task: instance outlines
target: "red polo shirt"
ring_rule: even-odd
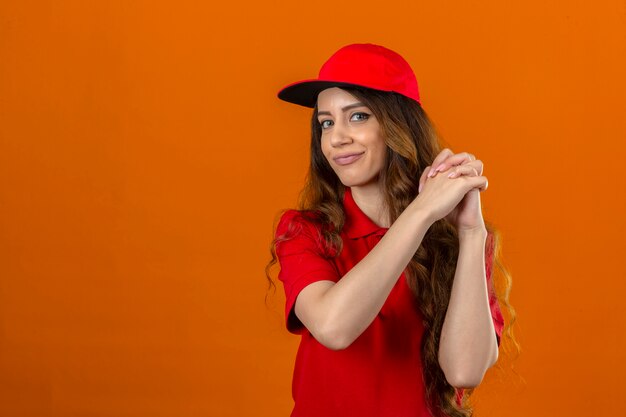
[[[315,225],[299,212],[294,210],[288,211],[281,217],[275,236],[281,236],[289,230],[296,235],[289,240],[277,243],[276,249],[281,268],[279,276],[285,287],[287,328],[292,333],[301,334],[301,341],[296,359],[292,387],[294,402],[293,417],[315,416],[334,417],[345,416],[375,417],[431,416],[426,405],[421,366],[420,345],[423,332],[422,316],[403,273],[395,285],[378,315],[367,329],[345,350],[333,351],[320,344],[302,324],[294,313],[295,300],[302,289],[311,283],[322,280],[338,281],[376,245],[388,229],[377,226],[356,205],[348,188],[344,196],[345,224],[340,235],[343,241],[343,250],[336,258],[326,249]],[[503,326],[503,320],[496,298],[490,289],[490,305],[495,328],[499,339]],[[486,264],[487,278],[490,282],[492,260],[491,245],[487,245]]]

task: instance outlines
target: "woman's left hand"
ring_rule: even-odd
[[[428,179],[440,174],[447,175],[452,178],[457,178],[461,176],[480,176],[483,172],[483,165],[482,161],[476,159],[474,155],[466,152],[455,154],[449,149],[446,148],[440,152],[433,162],[431,166],[426,167],[420,179],[419,186],[420,192],[423,185]],[[487,184],[484,188],[470,190],[461,201],[446,217],[449,222],[455,226],[458,232],[486,229],[482,215],[479,192],[487,189]]]

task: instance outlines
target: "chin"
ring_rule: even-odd
[[[346,187],[351,187],[349,188],[370,185],[375,182],[376,182],[377,178],[363,178],[347,177],[343,176],[345,177],[339,177],[340,182]]]

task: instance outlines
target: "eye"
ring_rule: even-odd
[[[324,120],[320,122],[320,125],[322,129],[326,129],[331,126],[333,122],[330,120]]]
[[[367,120],[370,116],[369,114],[362,112],[356,112],[358,113],[354,113],[351,117],[351,121],[363,121]]]

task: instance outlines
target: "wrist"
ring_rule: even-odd
[[[423,225],[428,229],[437,219],[433,215],[429,209],[422,204],[420,204],[419,195],[418,198],[414,199],[407,207],[406,211],[408,211],[411,213],[411,217],[417,218],[419,222]]]
[[[480,225],[472,228],[467,228],[456,230],[460,241],[469,240],[485,240],[488,234],[488,233],[484,225]]]

